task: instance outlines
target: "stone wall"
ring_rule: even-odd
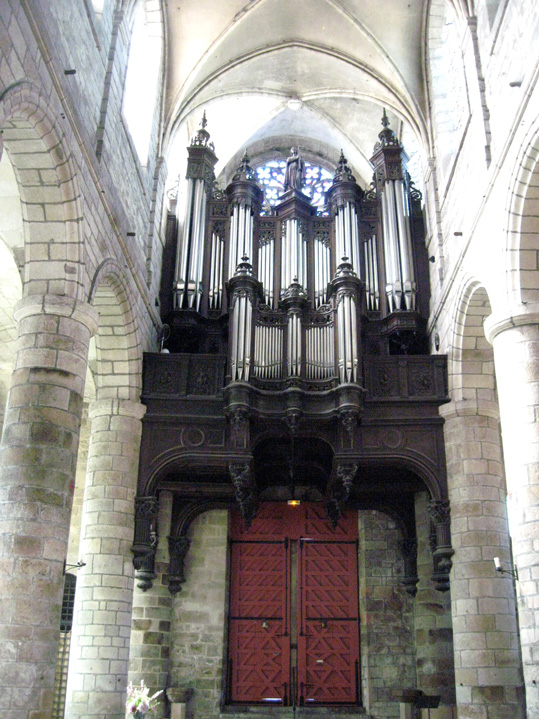
[[[180,593],[174,598],[170,681],[173,686],[189,687],[194,689],[190,710],[195,717],[218,717],[223,687],[223,664],[225,644],[226,571],[227,561],[227,529],[228,513],[222,509],[203,513],[192,523],[190,531],[191,544],[185,563],[185,582]]]
[[[401,583],[403,575],[403,562],[400,547],[402,536],[395,524],[388,516],[375,511],[359,511],[359,582],[360,602],[362,682],[363,702],[370,716],[382,719],[399,716],[399,705],[395,695],[400,690],[416,687],[413,609],[413,600],[405,591]]]

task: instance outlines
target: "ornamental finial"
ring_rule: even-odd
[[[336,169],[333,182],[335,184],[341,182],[356,182],[355,178],[353,175],[351,170],[348,166],[348,162],[344,154],[342,148],[337,168]]]

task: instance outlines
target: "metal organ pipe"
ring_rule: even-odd
[[[404,292],[405,305],[407,310],[411,310],[415,309],[415,282],[413,266],[408,200],[403,182],[400,180],[395,188],[397,217],[397,222],[400,242],[399,246],[401,259],[402,277],[402,281]]]
[[[199,310],[202,293],[202,280],[206,208],[206,190],[204,180],[189,178],[187,185],[187,195],[185,209],[185,221],[182,239],[179,245],[179,254],[176,265],[177,269],[176,284],[176,308],[181,308],[185,306]]]
[[[339,378],[341,383],[357,382],[358,353],[357,348],[356,305],[354,297],[348,294],[339,294],[337,312],[338,338],[338,356]]]
[[[291,218],[286,220],[283,224],[281,241],[282,245],[281,260],[281,291],[285,292],[288,287],[296,280],[305,288],[307,281],[307,241],[304,237],[300,221],[295,218]]]
[[[307,328],[306,333],[306,379],[319,380],[327,379],[333,377],[334,371],[334,349],[333,326],[326,325],[321,327],[313,326]]]
[[[301,374],[301,363],[302,359],[301,348],[301,320],[300,315],[296,312],[290,312],[288,316],[288,375],[299,377]]]
[[[209,309],[220,309],[222,305],[223,262],[224,240],[213,231],[212,236],[210,266],[209,299]]]
[[[411,310],[415,309],[415,287],[408,206],[405,188],[403,180],[388,180],[385,184],[382,196],[382,214],[386,255],[386,274],[387,278],[386,291],[390,311]]]
[[[253,227],[252,210],[251,206],[246,204],[233,203],[230,220],[229,261],[228,274],[229,278],[234,275],[237,267],[245,256],[252,261],[253,237]]]
[[[235,295],[234,300],[232,331],[231,356],[231,371],[232,381],[248,381],[249,377],[251,360],[251,336],[252,314],[252,305],[248,292],[241,292]]]
[[[366,288],[367,309],[374,311],[379,309],[378,265],[377,254],[376,236],[372,236],[364,243],[365,265],[366,279],[365,277]]]
[[[258,323],[255,327],[255,353],[253,365],[253,371],[254,375],[263,379],[278,379],[282,377],[282,359],[283,337],[283,330],[280,325],[274,324],[269,325]]]
[[[265,302],[271,307],[273,306],[274,295],[273,290],[273,275],[274,253],[275,240],[269,240],[260,245],[259,252],[259,277],[263,285],[263,290]]]

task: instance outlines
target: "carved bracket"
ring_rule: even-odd
[[[230,428],[230,443],[232,448],[237,449],[243,449],[248,446],[249,438],[249,410],[244,407],[235,407],[235,408],[227,412],[227,416]]]
[[[332,526],[336,527],[348,500],[355,475],[358,467],[357,463],[343,463],[337,465],[335,478],[331,484],[329,489],[325,507],[326,515],[331,522]]]
[[[249,462],[230,462],[229,468],[235,493],[236,500],[245,523],[246,527],[249,528],[253,519],[255,518],[257,509],[257,489],[253,474],[251,470]]]
[[[138,587],[144,591],[152,587],[155,576],[154,568],[158,537],[156,521],[158,510],[158,499],[154,496],[135,497],[135,530],[132,551],[134,555],[133,563]]]
[[[429,503],[429,514],[434,527],[433,542],[432,541],[434,571],[431,579],[435,582],[436,589],[440,591],[448,591],[450,587],[449,580],[449,574],[452,566],[452,562],[451,558],[454,553],[451,543],[450,534],[450,508],[449,501],[445,500],[431,500]]]

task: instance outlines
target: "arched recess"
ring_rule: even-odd
[[[24,263],[23,292],[25,296],[31,295],[56,294],[84,299],[81,225],[83,217],[76,174],[70,150],[64,137],[56,131],[63,124],[50,116],[50,107],[37,89],[30,82],[21,82],[11,86],[0,97],[0,127],[3,137],[3,143],[14,169],[20,196],[24,237]]]
[[[13,167],[8,155],[5,151],[0,159],[0,425],[2,424],[15,354],[15,344],[17,337],[17,331],[13,318],[14,305],[22,297],[22,282],[21,273],[24,255],[23,222],[19,190]],[[20,267],[16,264],[20,261]]]
[[[119,267],[114,261],[110,260],[103,263],[96,273],[90,292],[89,302],[99,311],[99,323],[97,332],[90,342],[87,377],[86,381],[75,482],[74,488],[67,562],[72,564],[78,561],[87,460],[91,434],[91,424],[87,414],[90,406],[94,400],[113,399],[138,401],[140,392],[142,352],[131,307]]]
[[[107,260],[98,268],[91,287],[89,301],[99,312],[99,324],[95,339],[95,367],[96,399],[113,399],[139,401],[141,386],[142,346],[129,293],[120,268],[114,260]]]
[[[484,286],[476,279],[469,278],[461,289],[453,324],[453,335],[449,355],[448,381],[451,400],[462,408],[468,407],[472,413],[479,406],[482,412],[487,412],[494,417],[499,416],[495,382],[493,350],[485,336],[483,324],[492,311],[489,296]]]
[[[539,251],[537,243],[539,232],[539,118],[536,118],[522,142],[510,185],[510,193],[508,205],[508,224],[506,240],[506,257],[505,268],[507,298],[510,305],[539,303]],[[494,308],[502,311],[507,308]]]

